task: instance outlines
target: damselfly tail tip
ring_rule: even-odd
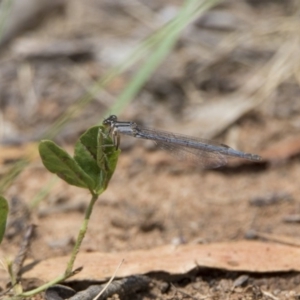
[[[247,159],[251,160],[252,161],[257,161],[257,162],[262,160],[262,157],[258,155],[254,154],[252,154],[248,153],[247,155]]]

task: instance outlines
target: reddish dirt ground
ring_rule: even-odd
[[[80,251],[114,253],[121,251],[145,250],[164,245],[198,244],[212,244],[222,242],[235,242],[247,239],[255,232],[266,243],[288,243],[299,247],[299,209],[300,145],[299,130],[300,96],[298,59],[292,55],[299,44],[299,34],[291,29],[272,28],[277,17],[283,19],[286,24],[299,25],[292,8],[299,9],[296,2],[290,1],[285,7],[276,1],[243,1],[235,7],[229,0],[215,8],[227,13],[229,29],[217,30],[209,37],[217,40],[221,51],[209,53],[214,47],[211,40],[202,48],[207,36],[202,36],[207,29],[199,19],[184,33],[174,54],[167,59],[134,100],[118,118],[125,120],[132,120],[147,126],[197,136],[212,138],[235,148],[262,156],[262,162],[256,163],[239,160],[219,169],[204,170],[156,149],[151,142],[137,141],[133,138],[121,138],[122,152],[115,172],[107,190],[99,198],[94,208],[87,233]],[[7,170],[30,150],[36,153],[40,132],[47,128],[80,96],[86,91],[87,86],[107,70],[118,51],[109,51],[118,47],[115,42],[124,43],[124,51],[136,40],[149,35],[150,29],[126,5],[92,0],[88,10],[78,1],[72,0],[63,10],[53,11],[51,17],[33,30],[25,34],[25,38],[40,40],[45,35],[46,39],[74,40],[84,34],[99,41],[102,33],[101,55],[108,55],[107,61],[102,57],[74,58],[18,59],[18,52],[8,53],[4,51],[2,61],[1,103],[3,124],[0,159],[1,180],[7,176]],[[53,176],[43,166],[37,154],[33,154],[29,164],[5,191],[11,210],[6,237],[1,245],[1,258],[16,255],[27,225],[32,224],[38,225],[27,257],[32,261],[44,260],[70,254],[90,197],[86,190],[70,186],[58,178],[46,196],[33,209],[30,205],[39,192],[53,181]],[[154,270],[149,276],[151,283],[148,289],[119,297],[128,299],[299,299],[299,272],[276,272],[264,273],[231,271],[220,268],[204,268],[200,267],[181,274],[162,274]],[[78,136],[90,126],[97,123],[111,101],[127,84],[132,74],[128,72],[114,80],[107,90],[91,103],[55,137],[55,141],[71,153]],[[154,2],[147,9],[157,16],[164,9],[178,7],[176,1],[164,1],[164,5]],[[35,89],[37,102],[29,95],[22,94],[22,85],[29,78]],[[230,49],[220,42],[231,34],[241,38]],[[252,104],[245,110],[230,102],[231,97]],[[76,290],[87,288],[87,282],[70,282]],[[6,272],[1,271],[1,288],[4,289],[8,279]],[[247,85],[254,77],[264,86],[256,88]],[[238,114],[229,121],[224,120],[223,115],[230,116],[236,109]],[[203,57],[197,61],[195,53],[201,50]],[[245,16],[245,23],[232,21],[229,17],[241,20]],[[267,11],[270,21],[261,18]],[[286,222],[292,215],[294,222]],[[98,14],[92,12],[92,8],[97,9]],[[24,39],[22,34],[16,41]]]

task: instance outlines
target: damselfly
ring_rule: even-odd
[[[152,140],[157,144],[159,148],[169,151],[180,159],[184,159],[197,164],[204,168],[216,168],[225,165],[229,158],[239,158],[257,162],[261,160],[260,156],[236,150],[226,145],[205,139],[192,137],[160,130],[152,129],[143,127],[134,122],[130,122],[118,121],[117,116],[111,115],[103,121],[103,125],[109,126],[114,144],[118,149],[120,142],[120,134],[123,134],[137,138]]]

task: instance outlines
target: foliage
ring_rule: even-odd
[[[4,197],[0,196],[0,243],[1,243],[5,232],[7,217],[9,209],[8,204],[8,202]]]
[[[75,147],[74,157],[68,154],[65,150],[58,146],[54,142],[47,140],[40,141],[39,150],[43,164],[50,172],[54,173],[69,184],[79,187],[88,189],[99,196],[106,188],[116,167],[118,156],[121,150],[116,150],[104,126],[96,126],[87,130],[78,140]]]

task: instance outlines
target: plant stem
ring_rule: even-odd
[[[19,294],[14,297],[11,298],[14,299],[20,299],[24,297],[28,297],[42,292],[52,286],[62,281],[63,281],[69,277],[73,276],[73,275],[78,273],[78,271],[76,269],[73,273],[72,271],[67,277],[65,274],[59,276],[53,280],[35,289]]]
[[[80,247],[87,230],[88,226],[88,223],[95,203],[98,198],[99,194],[96,194],[92,191],[91,190],[92,197],[88,206],[85,213],[85,217],[80,229],[75,245],[73,248],[71,256],[64,274],[49,282],[33,290],[19,294],[15,297],[27,297],[41,292],[52,286],[57,283],[63,281],[74,274],[73,270],[73,266]],[[74,273],[77,273],[76,269]]]
[[[13,269],[13,264],[10,260],[10,262],[8,262],[8,271],[10,275],[11,283],[11,284],[13,288],[14,294],[17,295],[21,293],[22,293],[23,289],[22,291],[22,286],[18,283],[17,282],[16,275]]]
[[[80,229],[74,248],[73,248],[71,256],[66,268],[65,272],[65,276],[68,276],[72,271],[75,260],[84,237],[86,233],[88,227],[88,223],[92,212],[93,207],[95,203],[98,198],[99,194],[95,194],[95,193],[91,191],[92,195],[89,205],[85,213],[85,217]]]

